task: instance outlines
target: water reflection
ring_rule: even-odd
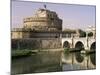
[[[61,56],[61,52],[59,51],[52,51],[54,52],[50,51],[49,52],[47,51],[43,51],[45,52],[40,52],[34,55],[34,54],[30,56],[20,58],[16,59],[12,59],[12,63],[11,68],[12,69],[11,73],[15,75],[16,74],[31,73],[35,73],[46,72],[50,72],[61,71],[62,69],[61,65],[60,64]]]
[[[91,69],[95,68],[96,62],[96,58],[95,60],[96,56],[95,58],[95,53],[87,54],[89,55],[85,54],[82,54],[80,50],[79,52],[71,52],[63,53],[63,60],[62,58],[63,66],[63,71],[76,70],[80,70],[84,69],[82,70],[87,69]]]
[[[91,54],[90,57],[91,61],[93,65],[96,65],[96,57],[95,53],[93,54]]]
[[[94,65],[96,64],[95,59],[95,53],[94,53],[87,55],[81,54],[81,52],[69,52],[53,51],[54,52],[50,51],[43,51],[45,52],[40,52],[36,54],[34,54],[30,56],[20,58],[16,59],[12,59],[12,63],[11,67],[12,71],[11,70],[12,74],[16,74],[29,73],[36,73],[45,72],[49,72],[64,71],[78,70],[82,69],[80,70],[85,69],[90,69],[89,65],[90,66],[91,66],[90,62]]]
[[[76,52],[75,55],[76,59],[79,63],[83,62],[84,58],[81,53],[82,52]]]

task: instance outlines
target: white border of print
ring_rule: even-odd
[[[11,67],[10,62],[11,64],[10,59],[10,0],[0,0],[0,75],[10,75],[10,65]],[[60,72],[44,73],[38,73],[33,75],[52,75],[50,74],[55,75],[67,75],[65,74],[70,75],[76,75],[74,74],[81,75],[79,74],[84,75],[90,74],[93,75],[98,75],[99,71],[100,61],[99,56],[100,58],[99,42],[100,44],[99,40],[100,42],[100,34],[99,36],[100,28],[99,30],[100,26],[100,20],[99,22],[100,18],[100,11],[99,6],[100,8],[99,0],[28,0],[29,1],[38,1],[49,2],[60,3],[64,3],[77,4],[96,5],[96,31],[97,31],[96,35],[97,33],[96,38],[96,42],[97,40],[96,45],[97,45],[96,50],[97,55],[96,53],[97,60],[96,69],[97,70],[92,70],[78,71],[74,71]],[[31,75],[33,74],[29,74],[27,75]],[[27,1],[27,0],[23,0],[26,1]]]

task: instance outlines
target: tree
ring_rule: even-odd
[[[80,35],[78,36],[80,37],[86,37],[86,32],[80,29],[79,29],[75,32]]]
[[[90,31],[88,34],[88,37],[92,37],[93,35],[92,31],[91,33]]]

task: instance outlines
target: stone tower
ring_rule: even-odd
[[[41,8],[37,10],[34,16],[30,17],[24,18],[23,22],[25,30],[26,29],[31,29],[37,31],[62,31],[62,21],[58,16],[56,12],[48,10],[46,7],[46,5],[44,5],[44,8]]]

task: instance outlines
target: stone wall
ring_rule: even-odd
[[[51,39],[47,40],[42,40],[42,48],[61,48],[61,43],[60,39]]]
[[[31,49],[29,50],[36,49],[44,49],[57,48],[61,48],[61,40],[57,38],[52,38],[44,39],[34,38],[36,39],[32,38],[33,39],[12,39],[11,43],[12,41],[11,48],[15,50],[18,49]]]

